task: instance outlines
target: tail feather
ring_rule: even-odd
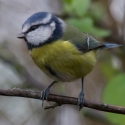
[[[104,43],[100,48],[100,49],[104,49],[117,47],[123,46],[119,44],[109,43]]]

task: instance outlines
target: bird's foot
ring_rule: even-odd
[[[83,109],[84,103],[84,93],[85,92],[81,91],[78,97],[78,103],[79,109],[80,111],[82,107]]]
[[[49,91],[49,87],[45,88],[41,93],[42,107],[44,103],[45,102],[43,101],[48,99]]]

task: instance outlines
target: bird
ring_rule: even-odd
[[[37,12],[32,15],[23,23],[21,33],[17,35],[18,38],[24,40],[26,44],[30,54],[32,58],[35,63],[46,75],[50,77],[53,81],[50,85],[41,92],[41,98],[43,103],[45,98],[47,100],[49,93],[50,88],[56,83],[59,82],[71,82],[78,79],[81,79],[81,91],[79,95],[78,96],[78,101],[79,111],[84,105],[84,78],[87,74],[91,72],[95,65],[97,61],[96,53],[98,50],[102,50],[108,48],[112,48],[122,46],[114,43],[108,43],[106,42],[102,43],[92,36],[86,33],[82,32],[75,27],[71,25],[70,25],[60,18],[51,13],[47,12]]]

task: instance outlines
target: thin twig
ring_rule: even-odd
[[[102,103],[95,102],[88,100],[85,99],[84,102],[84,107],[86,107],[102,111],[114,113],[121,114],[125,114],[125,107],[117,106],[110,105],[106,104],[102,104]],[[16,89],[10,89],[6,90],[0,89],[0,95],[5,96],[24,97],[29,98],[40,99],[41,95],[41,93],[40,92],[36,92],[28,90],[23,90],[15,88]],[[64,96],[57,95],[51,94],[49,94],[48,99],[48,101],[52,101],[55,102],[60,105],[66,104],[77,105],[78,103],[77,98]]]

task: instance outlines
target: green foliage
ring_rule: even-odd
[[[100,21],[104,18],[103,17],[105,12],[105,8],[104,7],[100,2],[95,2],[97,3],[93,3],[91,7],[91,11],[89,11],[90,15],[95,19],[93,20]]]
[[[81,17],[86,14],[90,5],[90,0],[83,0],[85,1],[81,0],[72,0],[72,4],[71,5],[73,9],[74,9],[76,14]]]
[[[95,27],[94,24],[94,20],[90,17],[85,17],[87,18],[82,18],[78,19],[74,18],[68,19],[67,22],[72,25],[73,25],[82,31],[86,33],[91,34],[96,37],[101,37],[108,36],[109,35],[109,31],[105,30],[101,28]]]
[[[93,26],[93,22],[92,18],[91,18],[87,17],[89,18],[86,18],[82,19],[84,18],[79,19],[73,18],[67,20],[68,23],[72,25],[73,25],[79,29],[84,32],[90,32],[90,30]]]
[[[110,58],[111,57],[107,57],[109,56],[111,55],[106,55],[107,58],[106,59],[105,61],[101,62],[101,65],[100,63],[102,71],[107,80],[109,80],[113,78],[113,77],[119,73],[118,69],[114,68],[112,64],[112,62]]]
[[[64,0],[64,2],[70,4],[72,0]]]
[[[104,90],[103,97],[103,101],[106,103],[119,106],[125,106],[125,101],[124,97],[125,93],[125,73],[121,73],[123,74],[120,74],[112,78],[106,86]],[[120,125],[124,125],[125,123],[125,117],[124,115],[109,113],[105,113],[107,118],[114,123]]]
[[[64,0],[64,4],[65,12],[69,14],[72,14],[73,11],[74,15],[81,17],[83,17],[84,14],[86,14],[89,8],[90,4],[90,0],[83,0],[85,1],[81,0]]]
[[[107,37],[110,33],[109,31],[95,26],[95,24],[94,26],[95,20],[99,20],[100,22],[102,19],[103,14],[104,16],[104,9],[99,3],[95,3],[91,4],[91,0],[64,0],[64,13],[69,15],[69,18],[65,20],[68,22],[68,23],[73,25],[82,31],[92,35],[95,37]],[[90,8],[91,6],[91,10]]]
[[[91,34],[92,34],[96,37],[105,37],[109,36],[110,32],[110,31],[100,28],[92,26],[94,27],[91,29]]]

